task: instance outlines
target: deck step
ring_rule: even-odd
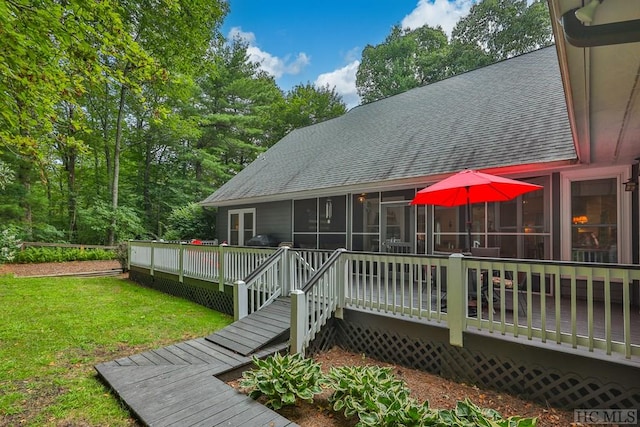
[[[268,345],[277,342],[287,340],[290,327],[290,314],[291,310],[290,299],[286,298],[280,298],[263,308],[206,337],[206,340],[242,355],[247,356]]]

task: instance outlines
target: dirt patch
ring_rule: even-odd
[[[539,405],[516,397],[486,389],[473,385],[457,383],[422,371],[401,367],[378,361],[334,347],[328,351],[317,355],[313,358],[322,365],[322,369],[325,373],[332,367],[374,365],[392,367],[395,375],[407,383],[413,397],[420,401],[428,401],[431,408],[446,409],[454,408],[457,401],[469,398],[478,406],[495,409],[505,417],[517,415],[528,417],[538,417],[538,427],[566,427],[572,425],[574,416],[572,412]],[[357,423],[353,420],[347,420],[341,415],[333,412],[327,400],[331,391],[329,390],[315,397],[313,404],[302,402],[295,406],[281,409],[280,414],[303,427],[351,427]],[[234,388],[239,389],[239,380],[228,382]]]
[[[49,275],[54,275],[77,274],[112,270],[121,268],[119,261],[115,260],[100,260],[96,261],[77,261],[54,263],[20,264],[0,264],[0,275],[13,275],[17,277],[23,277]]]

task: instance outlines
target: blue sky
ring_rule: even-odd
[[[405,28],[416,28],[426,24],[433,26],[439,25],[450,35],[452,28],[459,19],[468,13],[473,0],[323,0],[319,1],[295,0],[229,0],[230,11],[223,24],[222,31],[228,38],[238,34],[248,42],[251,59],[261,63],[261,67],[275,77],[278,84],[285,91],[296,85],[309,82],[321,86],[328,85],[335,88],[350,109],[360,103],[355,86],[355,76],[362,51],[367,44],[376,45],[384,41],[394,24],[399,24]]]

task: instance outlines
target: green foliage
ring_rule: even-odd
[[[343,411],[347,419],[356,415],[359,419],[358,426],[411,426],[434,425],[429,423],[437,418],[436,414],[430,410],[427,402],[421,404],[409,397],[410,390],[406,386],[404,382],[395,378],[390,369],[377,366],[334,367],[329,371],[328,382],[334,392],[329,399],[334,411],[339,412]]]
[[[297,85],[287,92],[279,109],[278,114],[273,118],[282,121],[283,130],[278,135],[278,139],[284,136],[292,130],[322,122],[339,116],[345,113],[347,109],[340,95],[336,92],[335,88],[331,88],[327,86],[322,87],[318,87],[310,83]]]
[[[457,426],[475,426],[498,427],[535,427],[537,424],[537,418],[525,418],[517,416],[509,417],[505,419],[496,411],[492,409],[483,409],[475,405],[468,398],[463,401],[457,402],[456,408],[452,410],[438,410],[438,420],[439,424],[432,425]]]
[[[12,228],[0,230],[0,264],[14,261],[21,245],[21,242],[17,235],[16,231]]]
[[[333,406],[333,410],[337,412],[343,411],[347,418],[357,416],[359,420],[357,426],[378,426],[382,427],[407,426],[415,427],[432,426],[447,426],[460,427],[475,426],[498,427],[534,427],[537,422],[537,418],[510,417],[504,420],[497,411],[490,409],[481,409],[468,400],[458,402],[455,410],[442,410],[430,409],[428,402],[420,403],[409,396],[410,392],[403,381],[396,379],[389,368],[374,366],[334,367],[329,372],[327,382],[334,392],[329,399]]]
[[[129,268],[129,246],[127,242],[120,242],[117,246],[115,252],[115,257],[119,262],[123,271],[123,272],[127,272]]]
[[[168,218],[168,228],[162,237],[167,240],[181,240],[197,238],[202,239],[214,238],[215,234],[215,212],[210,210],[205,209],[197,203],[193,203],[173,210]]]
[[[14,263],[33,263],[56,262],[82,261],[101,260],[111,260],[116,258],[116,254],[113,250],[97,249],[70,248],[56,247],[27,247],[24,250],[17,252],[13,260]]]
[[[253,357],[253,363],[257,366],[256,370],[244,371],[240,386],[250,391],[250,397],[256,399],[262,396],[267,398],[265,405],[274,409],[279,409],[285,406],[294,404],[298,398],[309,402],[313,402],[313,396],[322,392],[321,386],[324,381],[320,366],[311,359],[304,358],[301,354],[283,356],[278,353],[263,360]]]
[[[4,162],[0,160],[0,190],[4,190],[6,187],[6,185],[14,181],[15,176],[14,171],[10,169],[8,165]]]
[[[394,27],[383,43],[376,46],[367,45],[363,51],[362,59],[356,75],[356,84],[360,97],[366,103],[397,94],[425,84],[440,80],[445,77],[448,41],[446,35],[440,27],[434,29],[426,25],[414,30],[403,30],[398,25]]]
[[[526,0],[482,0],[471,7],[469,14],[457,23],[452,33],[452,40],[467,45],[473,45],[482,49],[496,61],[525,53],[552,44],[553,36],[547,2],[543,0],[537,0],[528,5]]]
[[[80,210],[78,223],[79,227],[78,240],[82,242],[91,242],[106,243],[106,237],[111,224],[114,219],[117,226],[117,234],[116,236],[118,240],[128,240],[140,235],[144,234],[144,228],[141,220],[136,211],[128,207],[119,207],[115,213],[109,204],[98,201],[89,208]]]

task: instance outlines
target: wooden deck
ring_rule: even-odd
[[[290,318],[291,304],[289,298],[279,298],[267,306],[256,312],[240,320],[235,322],[231,325],[206,337],[206,340],[215,343],[232,350],[244,356],[251,354],[266,344],[286,335],[288,336],[290,325]]]
[[[289,328],[288,301],[284,299],[269,309],[265,308],[249,316],[242,322],[237,322],[209,337],[195,339],[100,364],[95,367],[100,376],[143,424],[150,426],[168,426],[172,425],[189,426],[295,426],[296,424],[234,389],[217,377],[235,371],[241,370],[250,365],[252,356],[265,357],[286,349],[289,342],[281,342]],[[242,329],[252,324],[253,330]]]
[[[512,294],[509,290],[506,296],[504,313],[500,311],[498,292],[494,287],[495,308],[490,314],[485,301],[483,303],[483,310],[470,317],[499,322],[504,318],[505,324],[513,324],[516,319],[520,326],[568,335],[572,335],[572,317],[575,317],[575,335],[583,337],[589,337],[589,316],[593,319],[593,338],[603,340],[607,337],[606,323],[610,322],[611,339],[615,342],[623,342],[625,331],[623,319],[623,310],[620,304],[612,303],[610,319],[606,318],[604,302],[594,301],[591,313],[585,299],[577,299],[573,313],[570,298],[554,295],[545,295],[543,306],[540,293],[532,293],[530,325],[526,315],[527,302],[525,293],[519,293],[514,311]],[[346,301],[348,306],[360,309],[382,311],[396,307],[403,307],[405,311],[426,310],[437,313],[439,300],[444,313],[446,311],[446,293],[439,295],[434,287],[428,299],[427,284],[408,281],[401,277],[394,280],[379,281],[370,277],[353,276],[348,289]],[[630,311],[630,340],[633,345],[640,345],[640,310],[635,306]],[[560,317],[556,318],[556,303],[559,308]],[[408,317],[409,321],[421,321],[414,317]]]

